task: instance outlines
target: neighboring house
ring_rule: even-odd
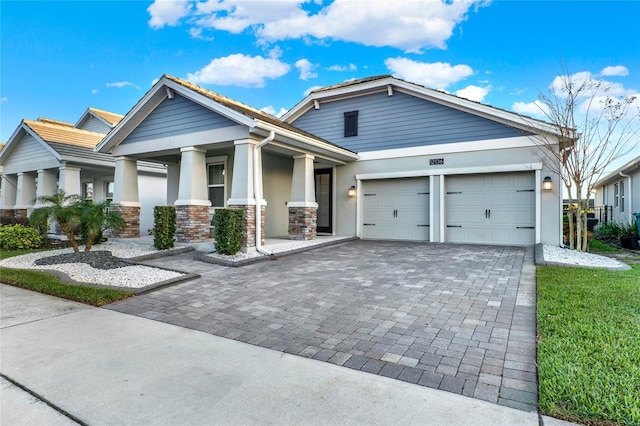
[[[141,200],[139,188],[123,185],[136,179],[138,161],[152,161],[168,164],[167,204],[177,206],[178,240],[192,243],[208,239],[216,207],[236,207],[245,210],[243,251],[253,251],[266,236],[311,239],[318,233],[376,239],[517,245],[540,243],[559,245],[561,241],[561,187],[559,178],[543,164],[538,146],[529,136],[541,133],[555,136],[553,125],[386,76],[373,77],[316,90],[287,113],[282,120],[178,78],[164,75],[95,149],[117,157],[114,199],[129,209],[129,216],[134,223]],[[550,178],[552,189],[542,190],[544,178]],[[261,206],[261,219],[256,221],[256,205]]]
[[[76,125],[51,119],[23,120],[14,132],[0,154],[0,167],[2,167],[2,192],[0,198],[0,208],[3,216],[27,217],[38,204],[34,202],[37,197],[54,194],[58,190],[63,190],[67,194],[79,194],[86,198],[100,201],[113,198],[115,159],[109,155],[94,152],[95,147],[122,117],[105,111],[89,108],[82,116]],[[153,226],[153,205],[163,204],[166,198],[166,169],[163,165],[149,164],[140,164],[138,184],[144,188],[142,200],[147,207],[139,220],[144,233]]]
[[[630,224],[635,218],[632,214],[635,212],[640,212],[640,155],[600,180],[596,184],[596,217],[602,222],[615,222],[625,224]]]

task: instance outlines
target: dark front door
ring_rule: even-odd
[[[332,173],[332,169],[315,169],[315,184],[316,202],[318,203],[317,218],[317,232],[322,233],[332,233]]]

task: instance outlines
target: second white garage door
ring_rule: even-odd
[[[429,241],[429,181],[427,177],[419,178],[406,178],[362,181],[363,219],[363,238],[374,239],[406,240]]]
[[[521,173],[505,173],[453,176],[446,176],[446,238],[447,242],[466,243],[478,243],[516,245],[531,244],[535,243],[535,176],[533,172],[523,172]]]

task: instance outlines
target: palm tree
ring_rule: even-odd
[[[35,209],[30,218],[30,220],[41,223],[45,223],[50,219],[58,223],[64,234],[71,244],[75,253],[79,252],[78,244],[75,235],[75,231],[81,222],[79,205],[83,202],[83,198],[79,195],[66,195],[64,191],[58,190],[54,195],[37,197],[36,201],[43,206]]]
[[[89,252],[95,242],[100,240],[103,231],[107,229],[120,230],[125,227],[125,222],[118,211],[114,210],[115,205],[108,200],[100,202],[84,201],[80,207],[80,216],[83,228],[83,233],[86,237],[85,246],[85,252]]]

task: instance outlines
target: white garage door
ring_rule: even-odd
[[[419,178],[407,178],[363,181],[362,187],[363,213],[363,238],[370,239],[411,240],[429,241],[429,180],[425,177]]]
[[[531,244],[535,243],[535,175],[531,171],[521,173],[505,173],[453,176],[446,176],[446,201],[447,219],[446,238],[447,242],[466,243],[476,243],[518,245]]]

